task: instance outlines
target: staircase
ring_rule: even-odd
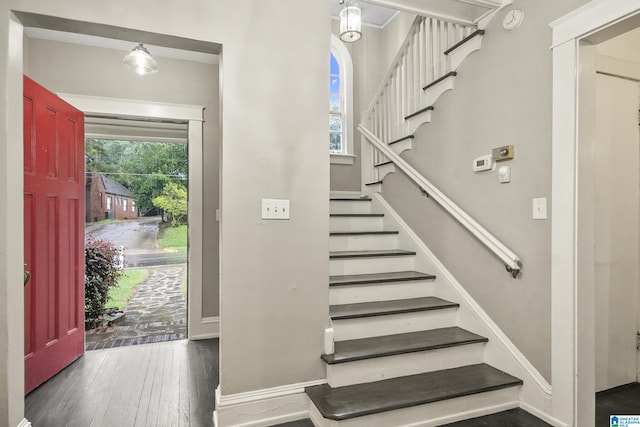
[[[399,248],[399,231],[386,229],[384,214],[372,212],[372,200],[367,197],[340,197],[331,198],[330,239],[330,315],[334,330],[335,348],[334,353],[321,355],[326,366],[328,383],[306,388],[306,392],[311,401],[311,418],[316,426],[332,427],[355,426],[380,427],[403,426],[435,426],[518,407],[521,380],[484,362],[487,338],[457,326],[459,303],[437,297],[438,278],[426,272],[416,271],[416,252]]]
[[[460,66],[470,54],[480,49],[485,30],[479,29],[474,25],[455,23],[428,17],[417,16],[372,101],[368,109],[363,115],[362,126],[387,145],[397,154],[412,148],[416,130],[423,124],[431,122],[437,99],[447,91],[454,89],[454,83]],[[387,174],[395,171],[394,164],[380,151],[364,142],[361,149],[363,183],[376,186],[371,191],[380,191],[379,185]]]

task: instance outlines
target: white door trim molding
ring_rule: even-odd
[[[589,413],[594,405],[595,394],[593,357],[594,315],[593,308],[580,303],[588,303],[594,285],[588,280],[581,280],[580,265],[584,262],[583,253],[579,251],[581,241],[579,217],[579,172],[580,160],[584,153],[585,139],[581,142],[578,130],[580,122],[580,42],[588,36],[640,13],[640,4],[625,0],[595,0],[550,24],[553,30],[553,81],[552,178],[552,243],[551,247],[552,339],[553,416],[571,426],[593,427],[594,419]]]
[[[203,231],[203,202],[202,198],[203,190],[203,131],[202,127],[204,107],[200,106],[151,102],[137,100],[58,93],[60,97],[86,114],[98,114],[114,116],[135,117],[147,117],[166,120],[180,120],[188,123],[188,175],[192,178],[188,182],[188,194],[194,195],[188,199],[189,230],[188,261],[188,335],[190,339],[199,339],[215,337],[218,333],[217,323],[203,317],[202,311]]]

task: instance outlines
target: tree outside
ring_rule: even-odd
[[[168,182],[163,189],[162,194],[152,200],[153,204],[165,212],[168,216],[172,226],[176,227],[187,220],[187,189],[181,184],[173,182]]]
[[[187,160],[187,145],[179,143],[151,142],[137,142],[113,140],[87,139],[86,144],[86,165],[87,173],[104,173],[130,190],[135,196],[138,208],[141,214],[145,215],[153,210],[155,206],[153,200],[162,195],[166,185],[172,183],[185,188],[185,198],[186,200]]]

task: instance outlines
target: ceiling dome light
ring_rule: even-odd
[[[347,0],[346,5],[340,12],[339,16],[340,18],[340,39],[345,42],[353,42],[358,41],[361,37],[361,12],[360,8],[353,4],[353,0]]]
[[[157,64],[147,49],[146,49],[141,42],[138,46],[134,47],[130,53],[126,55],[123,61],[124,66],[142,76],[142,75],[151,74],[157,72],[159,69]]]

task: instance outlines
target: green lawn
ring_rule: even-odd
[[[179,252],[186,252],[187,248],[187,225],[183,224],[176,227],[170,225],[162,226],[159,231],[158,244],[161,248]]]
[[[106,308],[115,307],[123,311],[127,303],[132,297],[134,295],[136,287],[146,279],[148,275],[148,270],[144,269],[132,269],[130,270],[124,270],[123,275],[118,281],[117,286],[113,287],[109,290],[109,298],[105,306]]]

